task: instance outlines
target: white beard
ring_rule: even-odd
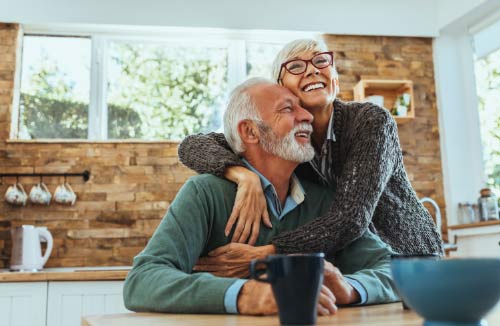
[[[301,144],[296,141],[294,134],[301,130],[307,130],[312,132],[312,128],[311,124],[303,122],[295,127],[285,136],[281,138],[275,134],[273,130],[263,122],[258,123],[261,137],[260,142],[263,150],[269,153],[277,156],[283,159],[299,163],[303,163],[312,160],[315,154],[314,148],[312,147],[311,143]]]

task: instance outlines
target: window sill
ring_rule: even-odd
[[[181,141],[171,140],[141,140],[137,139],[119,140],[96,140],[74,139],[42,139],[28,140],[12,139],[8,139],[5,143],[20,144],[179,144]]]

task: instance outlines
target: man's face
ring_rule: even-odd
[[[298,98],[292,94],[289,90],[284,87],[277,85],[257,85],[249,91],[258,109],[261,118],[263,122],[257,124],[259,128],[260,144],[265,151],[272,154],[280,157],[286,160],[302,163],[310,160],[314,157],[314,150],[309,139],[312,132],[312,124],[313,116],[306,110],[300,106]]]

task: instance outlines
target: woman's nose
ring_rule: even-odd
[[[314,66],[311,62],[308,62],[307,65],[306,69],[305,76],[315,75],[319,74],[319,69]]]

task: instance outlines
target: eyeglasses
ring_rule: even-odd
[[[299,75],[305,72],[307,68],[309,62],[315,67],[319,69],[325,68],[329,66],[333,66],[333,62],[334,56],[332,51],[324,52],[314,55],[311,59],[307,60],[299,59],[295,59],[285,62],[281,65],[279,74],[278,81],[279,82],[282,70],[284,68],[290,73],[295,75]]]

